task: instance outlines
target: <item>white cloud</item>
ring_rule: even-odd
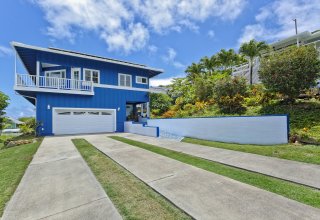
[[[210,30],[208,31],[208,35],[210,38],[214,38],[215,34],[216,33],[212,30]]]
[[[167,78],[163,79],[150,79],[150,85],[153,86],[160,86],[160,85],[164,86],[172,84],[172,82],[173,78]]]
[[[185,65],[184,65],[180,62],[176,60],[177,53],[176,52],[173,48],[169,48],[166,55],[162,57],[165,62],[175,67],[175,68],[179,68],[180,69],[185,67]]]
[[[154,45],[149,45],[148,47],[148,51],[152,54],[156,53],[158,51],[158,47],[157,47]]]
[[[13,50],[11,48],[3,46],[0,45],[0,55],[1,57],[6,56],[10,56],[14,54]]]
[[[203,22],[208,19],[212,18],[216,18],[224,20],[233,20],[237,18],[243,10],[246,4],[247,0],[133,0],[129,1],[123,0],[54,0],[29,0],[40,6],[44,13],[48,24],[47,31],[50,36],[56,39],[69,39],[72,43],[80,33],[93,32],[107,43],[109,51],[122,51],[126,53],[142,49],[147,45],[149,38],[151,32],[162,34],[172,31],[181,31],[186,28],[196,32],[199,30],[198,23]]]
[[[241,43],[255,38],[259,40],[273,41],[294,35],[295,33],[294,23],[292,19],[297,18],[298,22],[298,30],[300,33],[304,31],[313,31],[320,28],[320,23],[316,21],[320,21],[320,0],[277,0],[261,8],[259,12],[255,17],[256,23],[245,26],[243,32],[242,36],[239,38],[238,43]]]

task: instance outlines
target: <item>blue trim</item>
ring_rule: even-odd
[[[191,119],[198,118],[228,118],[245,117],[264,117],[281,116],[287,116],[288,118],[288,114],[273,114],[271,115],[265,115],[249,116],[213,116],[197,117],[192,117],[176,118],[164,118],[148,119],[149,120],[156,120],[163,119],[161,120],[166,119],[188,119],[193,118]]]

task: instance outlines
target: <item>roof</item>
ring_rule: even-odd
[[[13,47],[18,54],[22,61],[23,61],[24,55],[26,56],[31,54],[30,50],[44,52],[52,53],[81,58],[93,60],[103,62],[121,65],[132,67],[145,70],[151,71],[153,72],[152,76],[154,76],[158,74],[164,72],[162,71],[164,70],[151,67],[146,66],[146,65],[125,61],[98,56],[79,52],[68,50],[56,48],[51,48],[53,47],[46,48],[35,46],[25,44],[17,42],[11,42],[12,47]],[[34,72],[34,68],[29,68],[25,65],[28,70],[33,70]],[[21,49],[30,49],[28,50],[30,51],[24,51]],[[32,75],[32,71],[31,72]]]
[[[7,117],[7,119],[16,124],[23,124],[25,123],[18,120],[11,117]]]

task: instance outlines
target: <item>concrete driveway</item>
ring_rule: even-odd
[[[203,170],[140,148],[136,147],[108,138],[107,135],[91,135],[85,137],[91,144],[128,170],[152,188],[161,194],[190,215],[197,219],[226,219],[230,220],[235,219],[283,219],[281,220],[290,219],[319,219],[320,213],[320,209],[314,208],[267,191]]]
[[[320,189],[320,165],[311,164],[295,161],[271,157],[225,149],[210,147],[194,144],[176,141],[169,139],[151,137],[126,133],[119,134],[120,135],[127,138],[138,141],[154,145],[168,149],[184,153],[228,165],[274,177]]]
[[[46,137],[43,141],[22,179],[18,187],[6,208],[3,215],[2,220],[37,219],[121,219],[121,217],[87,165],[71,141],[71,137]]]

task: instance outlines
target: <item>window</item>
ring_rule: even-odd
[[[77,115],[85,115],[87,113],[85,112],[75,112],[72,114]]]
[[[99,115],[99,112],[88,112],[89,115]]]
[[[148,78],[146,77],[136,76],[136,83],[141,84],[148,84]]]
[[[100,71],[98,70],[88,69],[84,69],[84,77],[83,77],[85,81],[92,81],[94,83],[98,83],[96,84],[100,83]]]
[[[123,74],[119,73],[118,80],[118,85],[121,86],[128,87],[132,87],[132,76],[127,74]]]
[[[62,115],[71,115],[71,112],[60,112],[57,114]]]
[[[60,70],[56,70],[46,71],[45,72],[46,77],[61,78],[65,78],[66,76],[66,70],[64,69]]]

